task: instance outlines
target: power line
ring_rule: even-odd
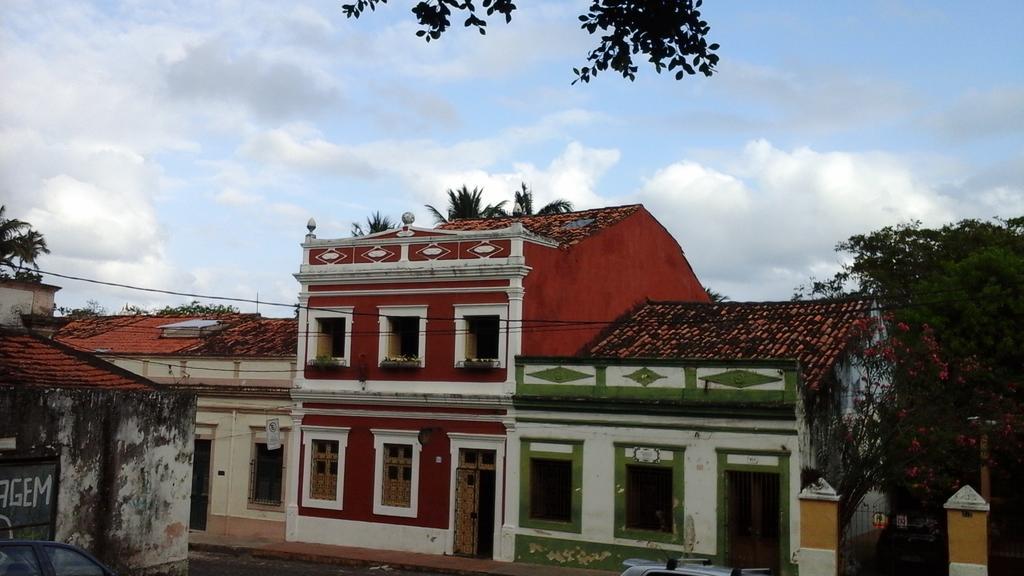
[[[866,301],[873,300],[877,302],[864,309],[866,313],[924,307],[991,299],[990,295],[968,295],[964,297],[925,301],[882,304],[877,304],[878,296],[854,296],[801,301],[810,304],[839,304],[845,302]],[[509,330],[516,330],[524,333],[528,330],[540,331],[550,328],[557,330],[575,327],[606,327],[618,321],[621,316],[610,320],[563,319],[537,318],[514,320],[498,318],[507,325]],[[138,291],[181,296],[192,298],[242,303],[257,303],[254,299],[203,294],[137,286],[128,284],[103,281],[42,270],[38,270],[39,273],[71,280]],[[337,312],[343,311],[354,316],[381,318],[379,313],[354,311],[351,306],[329,307],[304,305],[297,303],[291,304],[259,300],[264,305],[311,311]],[[659,325],[670,324],[698,324],[739,322],[743,319],[725,317],[712,318],[659,320]],[[923,291],[900,296],[907,298],[914,296],[927,296],[947,294],[968,294],[964,288],[950,288],[941,290]],[[792,316],[812,315],[816,316],[845,313],[837,310],[797,310],[788,312]],[[419,317],[428,320],[449,322],[459,320],[454,316],[427,316]],[[750,303],[725,302],[707,304],[711,306],[729,307],[740,304],[765,304],[756,302]],[[427,328],[426,333],[459,333],[459,329],[452,330],[442,329],[435,332]],[[785,307],[794,301],[768,303],[773,306]],[[364,334],[377,334],[377,331],[368,331]],[[520,328],[513,327],[512,323],[518,323]],[[271,320],[287,320],[275,318]]]

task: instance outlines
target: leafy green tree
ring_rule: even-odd
[[[433,206],[427,204],[426,207],[434,217],[437,224],[446,223],[450,221],[461,219],[494,218],[508,215],[503,208],[507,201],[502,201],[495,205],[484,205],[482,197],[483,190],[475,187],[471,191],[464,185],[457,190],[447,189],[448,202],[447,211],[445,215]]]
[[[643,54],[659,75],[663,70],[674,71],[676,81],[699,72],[707,77],[712,75],[719,59],[715,52],[720,45],[706,41],[711,26],[701,17],[702,0],[649,0],[642,2],[625,2],[621,0],[592,0],[587,12],[579,16],[580,27],[592,35],[600,33],[600,43],[586,55],[587,66],[572,69],[577,78],[572,82],[588,82],[602,72],[611,70],[632,81],[639,70],[632,57]],[[420,0],[414,4],[412,11],[421,28],[415,33],[429,42],[438,39],[451,27],[451,18],[465,16],[464,27],[476,27],[480,34],[486,34],[487,18],[496,14],[508,23],[517,7],[512,0],[483,0],[480,12],[472,0]],[[342,10],[348,18],[358,18],[367,10],[373,11],[388,0],[358,0],[353,3],[342,4]]]
[[[514,193],[513,210],[511,215],[516,217],[520,216],[557,214],[570,212],[574,209],[570,201],[562,199],[557,199],[545,205],[539,210],[535,212],[533,208],[533,194],[524,181],[521,185],[521,189]]]
[[[1012,486],[1024,475],[1023,395],[1020,387],[1024,369],[1024,218],[990,221],[966,220],[930,230],[914,222],[851,237],[836,247],[851,258],[837,275],[802,288],[800,296],[869,297],[886,313],[875,332],[866,335],[854,364],[863,376],[848,390],[832,391],[810,399],[811,412],[827,414],[829,406],[816,405],[839,393],[853,400],[853,411],[832,419],[815,418],[824,451],[820,456],[824,474],[843,496],[841,515],[845,522],[867,489],[880,488],[908,494],[924,505],[939,505],[965,482],[979,487],[982,463],[991,469],[997,484]],[[992,439],[992,450],[983,456],[978,446],[982,438]]]
[[[353,237],[358,237],[370,234],[387,231],[397,227],[396,223],[388,216],[384,216],[378,211],[374,211],[367,219],[365,229],[362,223],[357,222],[353,222],[351,232]]]
[[[75,308],[57,307],[57,312],[66,318],[77,319],[95,317],[106,315],[106,308],[95,299],[88,299],[84,307]]]
[[[32,270],[38,270],[37,258],[42,254],[51,253],[47,247],[45,239],[41,233],[33,229],[29,223],[17,219],[5,217],[6,205],[0,205],[0,278],[12,278],[20,280],[40,282],[42,277]]]
[[[229,314],[235,314],[239,313],[239,309],[233,305],[213,304],[204,304],[197,300],[193,300],[189,303],[176,306],[166,306],[151,313],[157,316],[199,316]]]

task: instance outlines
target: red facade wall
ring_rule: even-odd
[[[485,392],[474,388],[475,383],[506,381],[506,368],[490,370],[468,370],[455,367],[455,304],[508,304],[507,293],[502,292],[484,292],[346,296],[310,296],[309,307],[354,307],[350,366],[325,371],[306,368],[304,377],[311,380],[319,379],[466,382],[466,394]],[[428,306],[426,328],[427,332],[423,368],[405,369],[386,369],[378,367],[379,330],[378,306],[405,305]],[[424,282],[418,286],[425,289],[447,286],[443,284]],[[300,338],[305,336],[306,326],[300,326]],[[492,281],[484,281],[481,285],[492,286]],[[391,288],[389,284],[377,288]],[[316,330],[312,323],[308,330]]]
[[[526,243],[526,262],[533,270],[525,279],[524,316],[528,323],[524,330],[522,355],[533,356],[573,355],[611,321],[644,299],[708,301],[707,295],[675,240],[664,227],[642,208],[626,219],[570,247],[557,249]],[[602,323],[556,326],[540,322],[529,324],[530,320],[598,321]]]
[[[451,448],[447,432],[501,435],[506,434],[502,423],[398,418],[368,418],[341,416],[306,415],[302,425],[340,427],[350,427],[345,457],[343,493],[343,510],[337,511],[303,506],[300,489],[299,511],[300,515],[447,529],[449,520]],[[416,518],[377,515],[373,514],[374,462],[374,440],[371,429],[403,430],[420,430],[424,428],[436,428],[428,443],[422,446],[419,462],[419,475],[418,512]],[[300,468],[298,486],[303,486],[304,479]],[[304,447],[299,462],[305,462]]]

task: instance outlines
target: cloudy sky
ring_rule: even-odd
[[[920,0],[849,2],[707,2],[704,12],[722,59],[717,75],[676,81],[642,66],[636,83],[607,74],[586,85],[571,86],[572,67],[582,65],[593,41],[576,23],[589,1],[523,1],[510,26],[493,20],[486,37],[457,27],[436,43],[418,39],[408,0],[400,0],[358,21],[345,20],[337,0],[280,2],[112,0],[95,4],[4,0],[0,23],[0,198],[10,216],[29,221],[45,235],[53,252],[39,261],[45,271],[178,291],[292,302],[305,222],[316,217],[319,238],[348,236],[352,223],[377,210],[394,217],[411,210],[421,225],[431,223],[423,204],[443,205],[447,188],[482,186],[490,203],[509,198],[521,181],[529,184],[540,202],[563,197],[581,208],[641,202],[676,236],[703,283],[735,300],[787,299],[808,277],[829,275],[841,262],[832,247],[850,235],[915,218],[933,226],[965,218],[1024,215],[1024,7],[1017,1],[972,3]],[[113,313],[127,302],[144,306],[182,303],[185,298],[122,290],[50,277],[46,281],[63,286],[57,304],[74,308],[95,299]]]

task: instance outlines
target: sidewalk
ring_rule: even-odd
[[[489,575],[510,576],[615,576],[617,572],[496,561],[487,559],[437,555],[306,543],[256,540],[207,534],[203,532],[189,532],[190,550],[277,559],[299,560],[308,562],[354,566],[386,565],[394,569],[410,571],[424,571],[465,576]]]

